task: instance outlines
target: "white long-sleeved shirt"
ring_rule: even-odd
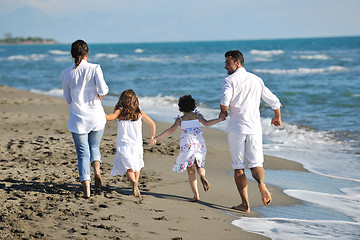
[[[102,96],[107,94],[109,90],[103,76],[103,73],[99,65],[90,63],[83,59],[79,66],[75,70],[73,65],[63,71],[61,75],[63,90],[63,95],[70,107],[70,111],[68,125],[68,130],[72,132],[81,134],[90,132],[91,131],[98,131],[104,129],[106,122],[105,113],[98,95]]]
[[[230,117],[226,132],[235,132],[243,134],[257,134],[262,133],[260,114],[259,108],[261,98],[274,110],[280,108],[281,104],[279,100],[264,84],[261,78],[251,73],[247,72],[244,67],[238,69],[232,74],[225,78],[223,82],[222,92],[220,104],[229,107]]]

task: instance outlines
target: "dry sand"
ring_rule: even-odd
[[[141,171],[140,186],[142,200],[134,199],[129,184],[125,176],[113,177],[109,175],[115,152],[117,121],[107,123],[101,147],[103,161],[102,172],[104,184],[100,192],[93,191],[90,199],[82,199],[82,190],[77,171],[77,161],[75,149],[70,132],[66,128],[69,108],[64,99],[37,94],[0,85],[0,111],[1,115],[0,130],[0,167],[1,171],[0,182],[0,239],[268,239],[265,237],[246,232],[232,225],[232,221],[241,216],[257,216],[255,211],[247,214],[230,209],[234,205],[240,204],[240,198],[233,180],[230,157],[227,144],[227,137],[224,132],[209,128],[203,128],[208,150],[205,169],[211,186],[209,192],[204,192],[198,180],[201,201],[194,203],[187,202],[193,197],[187,178],[187,173],[174,173],[171,169],[178,153],[179,143],[179,132],[175,132],[173,136],[154,145],[149,144],[149,130],[144,123],[144,154],[145,168]],[[265,168],[305,171],[301,165],[290,161],[265,155]],[[276,187],[268,186],[273,198],[272,204],[295,204],[296,200],[285,195]],[[261,198],[255,182],[249,181],[250,207],[261,206]],[[171,124],[156,122],[158,134]],[[112,108],[107,107],[105,112],[110,113]]]

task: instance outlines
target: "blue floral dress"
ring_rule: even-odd
[[[194,120],[181,121],[180,151],[172,170],[178,172],[183,172],[188,167],[192,166],[195,162],[198,167],[205,167],[205,157],[207,151],[205,141],[202,135],[201,124],[198,118]]]

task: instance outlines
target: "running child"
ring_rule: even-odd
[[[132,186],[134,196],[138,198],[140,197],[140,192],[138,187],[138,183],[140,175],[140,170],[144,167],[143,154],[142,120],[150,126],[150,141],[154,142],[156,127],[155,123],[146,113],[139,109],[139,102],[135,92],[131,89],[127,89],[121,94],[117,103],[114,108],[114,112],[106,116],[107,121],[118,119],[117,138],[117,144],[114,162],[112,170],[110,174],[111,176],[122,175],[125,173]]]
[[[189,95],[181,96],[178,102],[179,110],[183,113],[182,117],[178,116],[172,126],[159,135],[155,137],[155,142],[163,138],[170,136],[179,126],[181,127],[180,146],[180,152],[174,165],[172,170],[178,172],[182,172],[187,169],[189,181],[194,197],[189,201],[195,202],[200,200],[199,194],[197,186],[196,169],[202,183],[204,191],[209,191],[210,185],[205,176],[205,156],[207,151],[205,141],[202,135],[201,124],[208,127],[225,120],[225,117],[210,120],[206,120],[203,116],[195,110],[196,106],[195,100]]]

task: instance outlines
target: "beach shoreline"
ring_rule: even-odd
[[[149,145],[149,129],[144,123],[144,156],[145,168],[141,171],[140,186],[142,201],[135,199],[131,193],[131,188],[125,176],[111,177],[110,173],[115,152],[117,121],[107,123],[100,147],[103,162],[102,167],[104,186],[101,193],[94,193],[90,199],[83,199],[81,185],[78,179],[76,154],[71,135],[66,128],[69,108],[64,99],[46,95],[37,94],[5,86],[0,86],[0,111],[2,115],[0,131],[2,137],[0,141],[2,177],[0,179],[0,198],[2,202],[0,217],[0,238],[8,238],[19,239],[23,238],[70,239],[94,239],[100,237],[104,239],[170,239],[210,239],[269,239],[266,237],[246,232],[232,225],[232,221],[240,217],[256,217],[257,213],[253,211],[247,214],[232,210],[231,206],[239,204],[240,200],[231,172],[231,163],[226,134],[220,130],[202,127],[208,150],[205,168],[211,187],[210,191],[205,193],[199,184],[201,202],[196,203],[187,202],[193,196],[185,173],[174,173],[171,169],[178,152],[180,132],[175,132],[170,138],[160,141],[155,145]],[[284,159],[266,155],[264,165],[265,169],[276,169],[300,171],[306,171],[301,164]],[[299,201],[282,193],[282,189],[272,186],[268,186],[273,198],[272,205],[286,205],[299,203]],[[249,195],[252,209],[262,205],[260,194],[254,181],[249,181]],[[169,123],[157,122],[157,134],[169,127]],[[112,107],[104,107],[107,113],[112,112]]]

